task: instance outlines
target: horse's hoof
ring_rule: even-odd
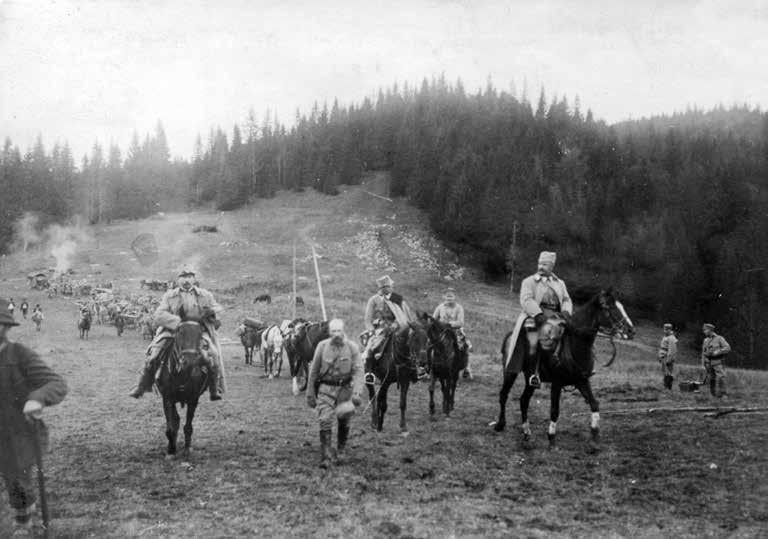
[[[167,461],[175,460],[176,458],[176,454],[167,453],[164,458]]]
[[[496,422],[493,426],[493,427],[496,432],[500,432],[504,430],[505,428],[505,422],[501,421],[503,422]]]
[[[402,431],[401,434],[402,437],[406,437],[409,436],[410,433],[406,430],[407,431]]]

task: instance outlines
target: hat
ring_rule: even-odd
[[[18,326],[19,324],[14,318],[9,309],[8,301],[0,298],[0,325],[13,326]]]
[[[710,330],[714,330],[715,328],[715,326],[713,324],[709,323],[704,323],[703,325],[703,329],[706,330],[706,329]]]
[[[666,323],[663,325],[663,329],[666,330],[673,330],[673,325],[670,323]]]
[[[386,286],[393,287],[394,283],[390,277],[388,276],[390,275],[384,275],[376,280],[376,282],[379,288],[382,288]]]
[[[555,264],[556,260],[556,253],[554,252],[542,251],[539,256],[538,262],[539,264],[544,263],[548,263]]]
[[[179,270],[178,276],[180,277],[186,275],[196,275],[196,273],[194,269],[191,265],[187,264],[184,264]]]
[[[355,406],[351,400],[347,400],[340,403],[336,406],[335,411],[337,418],[342,420],[351,417],[355,412]]]

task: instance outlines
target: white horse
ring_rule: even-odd
[[[281,372],[283,360],[283,347],[284,341],[283,334],[279,326],[273,325],[265,329],[262,335],[262,340],[260,349],[266,375],[270,378],[279,377]]]

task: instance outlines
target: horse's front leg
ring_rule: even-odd
[[[562,385],[553,381],[551,388],[550,403],[550,423],[548,429],[548,437],[550,450],[556,448],[556,428],[559,415],[559,406],[562,389]]]
[[[528,410],[530,401],[535,391],[533,387],[528,384],[528,378],[527,373],[523,373],[526,378],[526,384],[524,390],[519,399],[521,415],[521,427],[523,434],[523,442],[529,442],[531,435],[531,430],[528,418]]]
[[[442,396],[442,410],[445,416],[449,416],[450,412],[450,380],[447,378],[442,378],[441,376],[440,380]],[[450,378],[450,371],[448,374]]]
[[[184,435],[184,441],[183,460],[188,462],[191,452],[191,442],[193,431],[193,426],[192,424],[198,403],[197,400],[187,403],[186,421],[183,429]]]
[[[450,402],[449,411],[453,412],[455,405],[455,394],[459,377],[461,371],[456,371],[452,377],[450,381]]]
[[[383,422],[387,407],[387,395],[390,382],[382,381],[376,401],[376,408],[377,412],[376,417],[376,428],[380,433],[383,429]]]
[[[168,441],[166,456],[166,458],[169,458],[176,454],[177,447],[176,446],[177,436],[180,423],[180,419],[174,403],[168,397],[163,397],[163,404],[166,420],[166,434]]]
[[[378,408],[375,391],[375,387],[373,383],[365,383],[366,387],[368,391],[369,401],[369,405],[371,409],[371,426],[375,431],[378,427]]]
[[[408,431],[406,423],[407,396],[410,383],[410,373],[406,372],[405,376],[401,376],[400,383],[400,430],[403,435],[407,435]]]
[[[600,421],[599,408],[599,403],[593,394],[590,381],[587,379],[575,385],[580,392],[591,409],[591,420],[590,424],[591,438],[592,443],[595,444],[599,442],[599,425]]]
[[[282,349],[277,356],[277,359],[278,365],[276,377],[280,377],[281,372],[283,364],[283,354]]]
[[[500,409],[498,418],[493,428],[498,432],[503,431],[506,425],[506,418],[505,409],[508,396],[518,374],[516,373],[505,370],[502,387],[500,391],[499,398]]]
[[[429,392],[429,411],[431,416],[433,416],[435,412],[435,406],[434,397],[435,385],[436,377],[434,371],[434,366],[430,373],[430,381],[428,390]]]

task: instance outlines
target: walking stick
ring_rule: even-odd
[[[45,482],[42,459],[42,451],[40,442],[41,420],[37,419],[33,419],[33,441],[37,470],[41,512],[43,524],[43,535],[45,539],[49,538],[49,518],[46,493],[45,490]]]

